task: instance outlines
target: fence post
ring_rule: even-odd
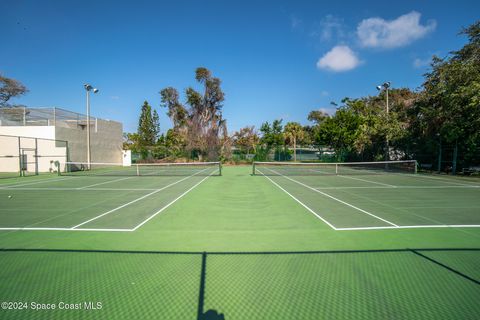
[[[23,170],[22,171],[22,166],[23,160],[22,162],[21,147],[21,139],[22,138],[18,137],[18,150],[19,166],[19,175],[21,178]]]
[[[452,175],[455,175],[456,173],[457,162],[458,144],[458,140],[456,140],[455,143],[454,151],[453,152],[452,169]]]
[[[39,174],[38,167],[38,138],[35,138],[35,151],[34,155],[35,163],[35,175],[38,175]]]

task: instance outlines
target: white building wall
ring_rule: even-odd
[[[21,136],[25,137],[29,137],[49,139],[55,139],[55,126],[0,126],[0,135]]]
[[[20,136],[0,135],[0,172],[19,172],[21,163],[20,159],[22,156],[22,162],[26,169],[26,173],[44,172],[50,172],[56,169],[54,162],[57,161],[64,163],[67,158],[67,144],[61,141],[45,138],[35,138]],[[40,134],[43,131],[39,130]]]
[[[68,142],[68,157],[68,161],[87,162],[87,131],[85,125],[57,122],[55,126],[0,126],[0,135],[20,136],[46,139],[63,140]],[[91,162],[122,163],[123,159],[122,151],[123,137],[123,129],[122,124],[118,122],[98,119],[91,121]],[[58,156],[67,154],[65,144],[61,142],[49,141],[37,139],[39,153],[38,164],[38,168],[39,172],[47,172],[52,170],[52,161],[58,160],[63,164],[67,159]],[[19,171],[18,140],[0,139],[0,156],[5,153],[12,153],[17,157],[0,162],[0,171],[9,172]],[[34,139],[22,139],[21,144],[23,148],[35,148]],[[34,152],[25,151],[29,162],[34,161]],[[35,170],[35,165],[29,164],[28,171]]]

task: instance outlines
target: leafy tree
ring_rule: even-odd
[[[140,152],[139,136],[138,133],[123,133],[123,149],[126,150],[130,150],[133,152]]]
[[[283,131],[282,119],[277,119],[272,122],[271,126],[268,122],[263,123],[260,128],[260,131],[262,134],[260,141],[263,146],[259,156],[255,158],[258,160],[265,160],[273,148],[275,151],[275,159],[278,160],[284,156],[280,149],[285,145],[285,140],[284,136]]]
[[[174,129],[178,129],[183,127],[186,125],[188,113],[186,109],[179,101],[179,95],[176,89],[171,87],[168,87],[160,91],[161,99],[161,106],[168,108],[167,114],[172,121]]]
[[[176,131],[173,129],[169,129],[166,134],[165,139],[165,145],[167,152],[168,156],[174,157],[178,157],[185,156],[184,152],[185,150],[185,142],[182,135],[181,135]]]
[[[452,161],[452,171],[456,172],[457,155],[461,154],[461,160],[465,167],[477,160],[478,150],[480,142],[480,21],[462,30],[462,34],[467,35],[469,41],[464,47],[457,51],[453,51],[449,56],[443,59],[434,56],[431,66],[431,71],[426,74],[422,92],[411,119],[417,124],[416,133],[419,134],[418,145],[431,150],[437,144],[441,150],[443,144],[454,145]]]
[[[325,112],[321,110],[314,110],[310,112],[307,117],[308,120],[313,122],[318,125],[320,125],[327,117],[328,119],[328,114]]]
[[[384,94],[377,96],[354,99],[346,98],[342,100],[342,104],[332,116],[316,111],[310,113],[308,119],[316,123],[313,129],[313,142],[318,146],[328,145],[335,150],[340,160],[382,160],[386,151],[386,143],[387,139],[394,148],[395,158],[402,158],[408,156],[404,149],[409,149],[406,145],[410,119],[408,115],[416,98],[417,94],[407,89],[390,89],[390,113],[386,113]]]
[[[355,143],[358,133],[358,129],[362,122],[360,116],[351,109],[345,106],[339,108],[336,112],[334,116],[328,118],[317,128],[315,137],[317,145],[327,145],[332,147],[336,152],[337,156],[344,160],[352,153],[355,151]]]
[[[305,135],[303,128],[299,123],[295,122],[290,122],[285,125],[284,131],[284,135],[290,143],[291,144],[293,144],[294,151],[293,152],[294,157],[294,161],[296,161],[296,151],[297,141],[304,139]]]
[[[315,128],[314,126],[306,125],[307,126],[303,126],[304,136],[301,142],[303,145],[308,146],[310,146],[315,143],[314,142]]]
[[[162,102],[162,106],[168,108],[167,114],[172,120],[176,134],[181,135],[186,142],[186,148],[188,152],[200,159],[206,158],[214,160],[229,152],[229,146],[230,140],[228,136],[227,125],[222,113],[224,94],[221,88],[221,79],[213,77],[208,69],[201,67],[196,69],[195,78],[203,87],[203,94],[190,87],[185,90],[188,108],[179,102],[179,95],[176,89],[169,87],[160,91]]]
[[[247,154],[252,152],[256,154],[256,149],[259,142],[259,138],[254,126],[247,126],[234,133],[233,138],[234,145],[238,147],[241,151],[243,153]]]
[[[10,106],[9,101],[12,98],[21,96],[28,92],[28,89],[20,82],[14,79],[5,77],[0,74],[0,107],[6,107]]]

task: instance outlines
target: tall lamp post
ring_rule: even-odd
[[[376,87],[378,91],[385,91],[386,95],[386,108],[387,118],[388,120],[389,110],[389,89],[391,85],[391,82],[387,81],[381,85],[379,85]],[[385,157],[385,161],[388,161],[389,159],[389,144],[388,135],[386,135],[386,146]]]
[[[91,158],[90,139],[90,91],[92,91],[97,94],[99,90],[96,88],[92,88],[94,87],[89,84],[84,84],[84,87],[86,91],[86,106],[87,126],[87,169],[90,170],[91,164]]]

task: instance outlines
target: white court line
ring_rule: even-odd
[[[125,207],[129,205],[137,202],[146,198],[163,190],[181,182],[200,173],[207,169],[204,169],[194,174],[172,183],[166,186],[156,190],[143,196],[131,201],[113,209],[99,215],[81,223],[75,226],[71,227],[71,229],[75,229],[83,225],[102,217]]]
[[[411,229],[432,228],[479,228],[480,226],[480,225],[414,225],[410,226],[399,226],[395,227],[391,226],[377,227],[356,227],[338,228],[335,230],[340,231],[350,231],[369,230],[373,230],[394,229]]]
[[[401,174],[399,175],[413,178],[420,178],[431,179],[439,181],[443,183],[447,183],[448,182],[452,184],[466,186],[480,186],[476,184],[471,184],[455,182],[451,181],[455,179],[444,179],[446,178],[428,176],[420,174],[412,175]]]
[[[4,186],[1,186],[0,189],[11,189],[19,186],[23,186],[37,184],[43,183],[60,181],[75,178],[73,177],[66,177],[62,178],[51,178],[40,181],[32,182],[28,183],[16,184],[12,184]]]
[[[7,227],[5,228],[0,228],[0,231],[90,231],[111,232],[131,232],[134,230],[130,229],[116,229],[86,228],[76,229],[66,228],[44,227],[46,228],[38,227],[39,228],[31,227]]]
[[[450,188],[471,189],[480,188],[480,186],[468,185],[470,186],[464,185],[465,186],[459,185],[455,185],[453,186],[396,186],[395,189],[446,189]],[[314,189],[321,190],[333,190],[354,189],[394,189],[390,187],[372,186],[341,186],[339,187],[317,187]]]
[[[389,184],[378,182],[372,181],[365,179],[357,178],[349,176],[339,175],[336,176],[349,179],[351,179],[366,182],[374,184],[376,184],[390,187],[391,188],[396,188],[397,186]]]
[[[136,230],[162,212],[173,204],[192,190],[199,185],[208,178],[214,173],[218,171],[219,170],[216,170],[209,175],[204,178],[196,184],[183,193],[175,199],[169,203],[153,214],[145,220],[132,229],[132,232]]]
[[[347,202],[341,200],[321,191],[302,183],[289,177],[283,175],[271,169],[266,168],[269,170],[285,178],[303,186],[327,197],[343,204],[359,211],[366,214],[378,219],[393,226],[397,227],[399,226],[387,220],[377,216],[363,209],[357,207]]]
[[[50,191],[154,191],[158,189],[156,188],[90,188],[86,189],[72,188],[67,187],[63,188],[59,187],[45,188],[26,187],[26,188],[8,188],[3,189],[4,190],[19,190],[40,191],[45,191],[43,190]],[[0,188],[0,190],[2,190],[2,188]]]
[[[400,226],[396,227],[392,226],[376,227],[358,227],[344,228],[342,227],[338,228],[334,228],[334,230],[339,231],[351,231],[374,230],[401,229],[417,229],[440,228],[480,228],[480,225],[414,225],[412,226]],[[81,228],[77,229],[65,228],[47,228],[49,227],[41,228],[31,228],[27,227],[23,228],[19,227],[7,227],[3,228],[0,228],[0,231],[87,231],[110,232],[132,232],[136,229],[124,229],[90,228]]]
[[[35,228],[29,227],[12,227],[0,228],[0,231],[90,231],[113,232],[132,232],[136,230],[161,212],[170,206],[175,202],[181,198],[196,187],[205,180],[219,170],[216,170],[189,189],[171,202],[158,211],[138,225],[134,228],[130,229],[120,229],[96,228],[52,228],[44,227],[46,228],[39,227]],[[191,175],[181,180],[176,182],[177,183],[193,176],[195,176]],[[156,190],[159,191],[169,186]],[[205,169],[195,174],[195,175],[205,170]]]
[[[311,213],[321,220],[330,227],[335,230],[338,229],[325,219],[310,208],[298,199],[283,188],[275,182],[272,179],[265,175],[257,168],[258,173],[259,172],[266,178],[276,186],[283,191],[293,199],[296,201]]]
[[[121,178],[109,181],[98,183],[82,187],[76,189],[81,190],[86,189],[92,187],[106,184],[120,181],[132,178],[133,177],[127,177],[125,178]]]

